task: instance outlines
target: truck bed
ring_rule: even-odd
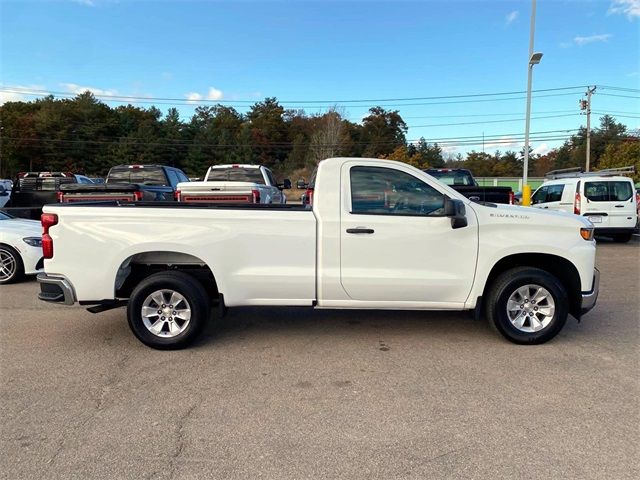
[[[77,301],[99,301],[114,297],[114,279],[124,275],[135,264],[153,265],[158,264],[210,266],[226,305],[288,305],[311,306],[316,297],[316,219],[314,213],[303,206],[250,204],[215,205],[154,201],[138,202],[85,202],[46,205],[45,213],[58,214],[59,222],[51,231],[54,247],[53,259],[45,260],[45,269],[49,274],[63,273],[74,286]],[[100,273],[87,282],[88,269]]]

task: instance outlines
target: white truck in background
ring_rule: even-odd
[[[578,318],[595,305],[599,284],[593,226],[586,218],[564,213],[516,206],[475,203],[420,170],[403,163],[380,159],[334,158],[320,162],[315,179],[313,205],[218,205],[166,202],[71,204],[46,205],[42,218],[45,273],[39,275],[41,301],[88,305],[93,313],[126,304],[129,326],[138,339],[147,345],[158,349],[183,348],[195,340],[209,320],[212,308],[244,306],[302,306],[333,309],[475,310],[478,317],[483,311],[490,322],[504,337],[518,344],[537,344],[551,339],[562,329],[569,313]]]
[[[228,203],[261,204],[286,204],[286,197],[281,190],[292,187],[290,181],[286,178],[282,184],[278,184],[271,170],[263,166],[242,164],[230,164],[228,165],[216,165],[209,168],[203,181],[190,182],[178,184],[176,191],[176,200],[181,202],[198,203]]]

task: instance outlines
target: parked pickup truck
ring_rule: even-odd
[[[181,182],[188,182],[188,178],[180,169],[158,165],[119,165],[111,168],[104,183],[85,184],[81,183],[61,186],[58,201],[62,203],[117,200],[122,201],[138,201],[147,200],[151,201],[174,200],[176,186]]]
[[[56,202],[62,185],[77,184],[81,176],[75,175],[71,172],[60,172],[38,171],[36,172],[24,172],[18,173],[13,184],[10,196],[3,209],[15,217],[36,220],[40,219],[43,205]]]
[[[176,195],[177,200],[182,202],[215,203],[286,204],[286,197],[281,190],[291,187],[291,182],[286,178],[283,184],[277,184],[271,170],[263,166],[257,165],[233,164],[231,165],[218,165],[210,167],[203,181],[184,183],[178,185]]]
[[[471,200],[477,202],[488,202],[502,204],[514,204],[514,194],[511,187],[485,186],[479,186],[477,182],[468,169],[452,169],[444,168],[442,169],[428,169],[424,171],[430,175],[449,186]]]
[[[136,337],[150,347],[165,349],[184,347],[194,341],[210,318],[211,310],[222,313],[225,307],[256,306],[303,306],[328,309],[474,310],[478,316],[484,311],[489,321],[503,336],[516,343],[535,344],[550,340],[562,329],[569,313],[578,318],[594,306],[598,293],[599,273],[595,266],[595,247],[592,224],[584,218],[565,213],[515,206],[475,203],[420,170],[403,163],[377,159],[335,158],[322,161],[316,172],[313,205],[212,205],[166,202],[71,204],[46,205],[42,218],[45,273],[39,274],[41,300],[71,305],[77,302],[95,312],[126,304],[129,325]]]

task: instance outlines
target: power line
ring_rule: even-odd
[[[470,122],[448,123],[441,124],[419,125],[411,125],[407,127],[409,128],[437,127],[448,126],[471,125],[484,124],[500,123],[513,122],[524,121],[524,118],[516,118],[512,119],[498,120],[480,121]],[[560,115],[553,115],[545,116],[531,117],[532,120],[543,119],[558,118],[575,116],[580,114],[576,111],[575,113]]]
[[[403,116],[403,119],[416,119],[439,118],[456,118],[479,117],[506,116],[518,115],[522,115],[524,112],[511,112],[509,113],[493,113],[471,114],[443,115],[414,116]],[[537,112],[537,114],[566,113],[571,113],[577,111],[574,109],[569,110],[561,110],[543,111]],[[628,112],[620,112],[623,113],[630,113]]]
[[[433,96],[394,98],[363,99],[325,100],[279,100],[279,103],[311,103],[329,104],[391,102],[399,102],[425,100],[450,99],[481,97],[524,94],[527,91],[508,91],[506,92],[499,92]],[[185,101],[185,98],[165,97],[137,96],[132,96],[109,94],[100,94],[94,93],[95,98],[106,98],[130,100],[150,100],[173,101]],[[25,93],[29,92],[33,94],[46,95],[77,95],[73,92],[54,91],[35,89],[25,89],[17,87],[0,87],[0,90],[13,93]],[[232,103],[256,103],[256,100],[205,99],[201,99],[197,102]],[[533,92],[544,92],[583,89],[584,85],[561,87],[533,90]]]
[[[183,142],[160,142],[138,141],[121,143],[118,141],[96,140],[66,139],[54,139],[19,137],[0,137],[3,140],[14,140],[23,142],[38,143],[69,144],[83,144],[89,146],[108,145],[121,146],[125,147],[130,146],[187,147],[228,148],[276,148],[293,147],[293,142],[276,142],[265,144],[250,144],[232,143],[226,144]],[[477,137],[463,137],[453,138],[451,140],[443,139],[430,139],[430,143],[437,143],[440,145],[456,145],[479,144],[481,140]],[[510,144],[518,142],[522,140],[519,136],[512,136],[507,134],[499,138],[485,137],[485,141],[496,144]],[[565,135],[543,135],[531,137],[534,140],[541,141],[545,140],[564,139],[569,138]],[[345,145],[382,145],[395,144],[399,142],[352,142]],[[336,146],[340,144],[323,144],[317,146]],[[412,140],[407,143],[416,143],[420,140]],[[124,137],[122,140],[131,140]]]
[[[105,144],[114,143],[131,140],[143,140],[137,143],[145,143],[145,138],[141,137],[123,136],[111,137],[113,140],[101,140],[69,139],[48,139],[28,137],[11,137],[5,136],[0,139],[8,139],[30,141],[71,141],[79,143],[96,142]],[[443,141],[452,141],[484,138],[488,140],[495,138],[516,138],[521,137],[525,134],[518,132],[489,135],[478,135],[447,137],[429,137],[428,141],[431,143]],[[197,143],[185,141],[178,139],[174,140],[165,138],[165,142],[161,145],[183,145],[208,146],[212,143]],[[558,134],[562,133],[566,134],[579,131],[579,129],[572,129],[548,130],[544,131],[532,132],[532,135],[539,135]],[[374,142],[365,141],[361,142],[348,142],[354,145],[368,145],[372,143],[379,144],[395,144],[395,141],[389,142]],[[227,146],[265,146],[260,144],[256,145],[249,144],[235,143]],[[269,145],[288,145],[293,144],[293,142],[270,142]],[[408,143],[417,143],[421,139],[407,140]]]
[[[632,115],[616,114],[615,117],[630,118],[639,119],[640,117],[640,115]],[[592,113],[599,115],[609,115],[609,113],[605,112],[595,112],[595,111]]]
[[[640,99],[640,96],[634,96],[617,94],[605,93],[600,93],[597,95],[602,95],[606,96],[615,97],[627,98]]]
[[[603,89],[632,92],[640,92],[640,89],[624,87],[609,86],[603,85],[597,85],[598,88]]]
[[[200,106],[220,104],[223,100],[213,100],[203,99],[195,101],[177,98],[109,96],[94,94],[94,97],[107,101],[117,103],[164,105],[174,106],[179,105],[196,107]],[[477,98],[473,100],[457,100],[433,102],[407,103],[383,103],[383,99],[374,104],[362,105],[351,104],[348,108],[368,108],[372,106],[389,107],[423,106],[428,105],[460,104],[473,103],[481,103],[501,101],[520,100],[527,97],[521,97],[495,98]],[[33,91],[4,89],[0,87],[0,91],[32,96],[45,97],[49,95],[58,95],[66,99],[73,99],[78,95],[71,92],[56,92],[40,91],[40,93]],[[278,101],[278,103],[290,109],[321,108],[329,109],[343,104],[335,102],[323,105],[315,103],[311,104],[314,100],[308,101],[306,105],[287,105],[292,101]],[[536,98],[580,95],[580,91],[550,94],[535,95]],[[479,96],[496,95],[499,94],[475,94],[466,96],[421,97],[425,98],[463,98]],[[239,104],[246,101],[230,100],[223,101],[229,105],[246,107],[251,105]],[[552,89],[536,90],[536,92],[562,90],[575,87],[565,87],[561,89]],[[260,100],[253,100],[253,105]],[[345,101],[345,103],[356,101]]]

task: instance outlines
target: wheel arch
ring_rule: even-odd
[[[216,299],[220,293],[218,283],[212,270],[206,262],[194,255],[182,252],[159,250],[147,250],[130,255],[121,262],[116,272],[114,283],[114,290],[115,298],[128,298],[135,287],[143,280],[153,274],[165,271],[182,271],[196,278],[203,286],[212,299]]]
[[[486,299],[489,290],[498,276],[502,273],[513,268],[520,267],[532,267],[541,269],[555,276],[562,284],[566,290],[569,300],[569,312],[578,319],[580,316],[581,290],[580,275],[575,265],[569,260],[565,258],[554,254],[534,253],[520,253],[508,255],[502,258],[494,264],[488,276],[483,289],[482,297]]]

